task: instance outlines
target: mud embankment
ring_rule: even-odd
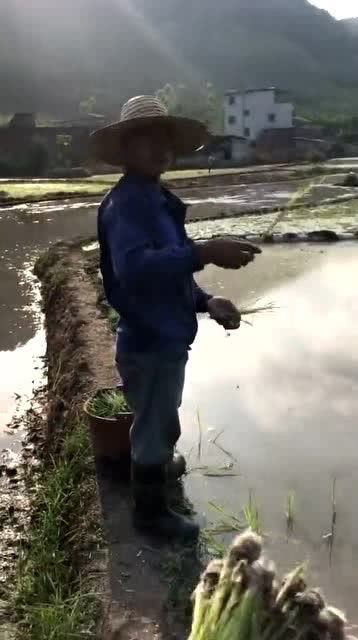
[[[90,278],[85,271],[85,255],[81,249],[81,243],[59,243],[38,261],[35,272],[42,282],[43,307],[47,337],[48,403],[47,440],[50,447],[71,416],[81,414],[83,402],[98,386],[112,385],[115,379],[115,374],[112,362],[105,365],[99,361],[98,355],[102,349],[112,354],[113,350],[113,340],[103,318],[103,314],[97,307],[97,295]]]

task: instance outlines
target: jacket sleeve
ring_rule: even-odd
[[[194,243],[189,241],[183,246],[173,246],[156,249],[151,241],[150,234],[146,228],[145,215],[150,216],[152,212],[146,210],[142,207],[138,207],[139,202],[133,199],[129,206],[126,207],[125,215],[113,215],[107,229],[107,239],[113,269],[116,279],[134,283],[142,283],[155,277],[169,279],[173,276],[191,274],[203,268]]]
[[[196,306],[196,313],[208,313],[208,302],[213,297],[198,286],[194,279],[194,294]]]

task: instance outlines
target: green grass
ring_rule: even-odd
[[[30,529],[26,546],[21,551],[17,571],[15,605],[21,637],[27,640],[62,640],[80,637],[93,638],[96,615],[96,599],[85,580],[81,578],[80,561],[82,546],[88,534],[88,529],[98,527],[97,523],[91,522],[88,506],[91,502],[91,496],[95,494],[95,478],[91,450],[87,430],[82,424],[74,425],[73,430],[65,434],[61,455],[57,460],[53,460],[42,469],[37,480],[33,508],[34,517]]]
[[[119,314],[112,308],[110,308],[109,311],[108,315],[108,319],[110,324],[111,329],[114,333],[116,331],[119,318]]]

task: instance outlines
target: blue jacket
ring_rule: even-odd
[[[131,175],[125,175],[107,195],[99,208],[98,219],[98,233],[100,248],[100,265],[107,302],[121,315],[118,326],[117,351],[127,351],[188,350],[198,331],[196,313],[207,311],[207,303],[210,296],[200,289],[194,280],[193,273],[202,269],[195,245],[187,236],[185,229],[186,207],[181,200],[154,181]]]

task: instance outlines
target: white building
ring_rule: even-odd
[[[224,129],[225,135],[236,136],[242,136],[254,142],[261,132],[266,129],[272,129],[276,128],[285,129],[293,127],[293,117],[294,109],[292,104],[288,102],[279,101],[280,92],[273,88],[249,90],[244,92],[234,91],[230,91],[225,94],[224,103],[224,112],[225,122]]]

